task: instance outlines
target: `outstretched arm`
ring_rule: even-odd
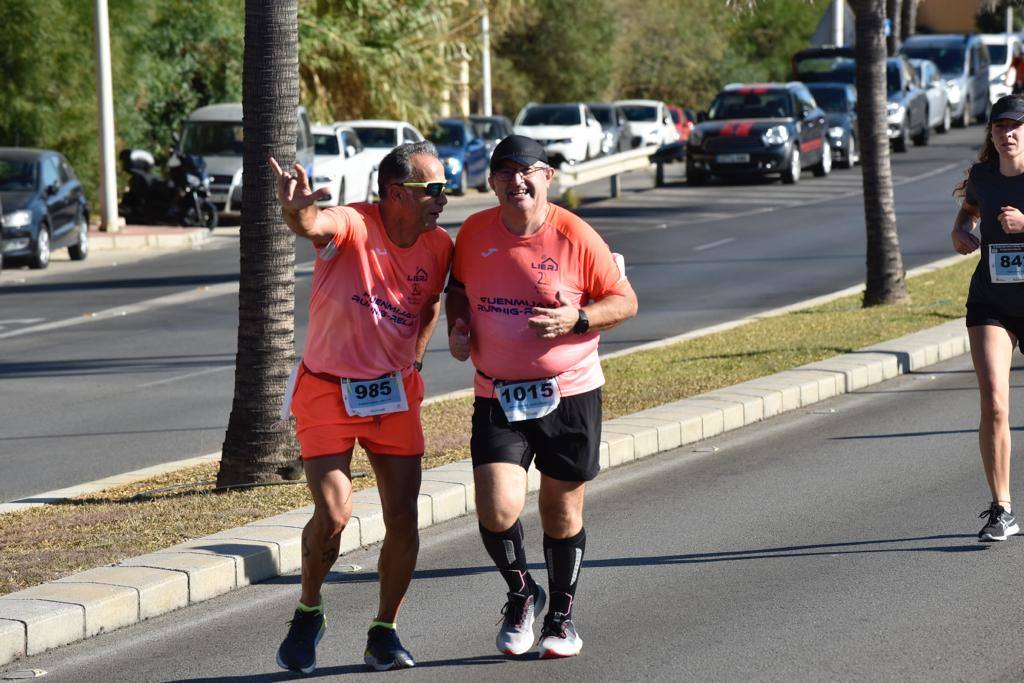
[[[295,234],[309,239],[319,246],[327,244],[335,232],[335,222],[331,220],[317,207],[316,202],[331,195],[326,187],[313,193],[305,171],[300,164],[296,163],[293,172],[286,173],[272,156],[269,162],[277,177],[277,196],[285,223]]]

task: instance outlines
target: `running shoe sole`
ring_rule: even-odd
[[[401,655],[395,657],[393,661],[387,664],[382,665],[377,662],[376,658],[371,655],[364,655],[364,663],[377,671],[381,672],[394,669],[413,668],[415,663],[411,656],[406,657]]]
[[[582,646],[582,641],[580,640],[575,651],[569,652],[560,652],[557,650],[550,648],[541,648],[540,658],[545,659],[566,658],[576,656],[581,652]]]
[[[294,669],[286,665],[283,661],[281,657],[280,649],[279,648],[276,658],[277,663],[282,669],[290,671],[298,671],[307,674],[312,673],[316,667],[316,661],[315,654],[312,662],[308,667],[304,668]],[[326,629],[322,628],[318,633],[314,642],[314,649],[317,646],[324,634]]]
[[[995,534],[985,533],[978,538],[982,542],[1005,541],[1010,536],[1018,534],[1020,530],[1018,525],[1016,523],[1007,528],[1005,534],[1001,536],[993,535]]]

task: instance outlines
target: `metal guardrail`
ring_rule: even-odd
[[[685,143],[673,143],[662,147],[648,146],[598,158],[593,160],[573,165],[561,164],[557,178],[559,195],[564,197],[566,193],[581,185],[608,178],[610,179],[610,192],[612,197],[620,197],[619,175],[633,170],[646,169],[656,165],[655,186],[661,186],[664,181],[664,164],[682,158],[685,153]]]

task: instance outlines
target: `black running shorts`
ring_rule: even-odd
[[[1024,318],[1006,315],[1001,311],[994,307],[981,304],[967,304],[966,328],[989,325],[1003,328],[1016,337],[1018,346],[1024,338]]]
[[[497,399],[475,397],[472,421],[471,452],[473,466],[503,462],[518,464],[527,470],[535,456],[537,470],[551,478],[563,481],[590,481],[598,475],[602,411],[601,389],[598,388],[582,394],[561,398],[559,405],[552,413],[537,419],[509,423]]]

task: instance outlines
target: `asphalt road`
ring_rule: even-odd
[[[108,257],[97,268],[57,262],[48,273],[5,269],[0,280],[0,502],[157,464],[220,450],[232,402],[237,318],[237,231],[222,230],[212,243],[198,250],[135,261],[131,255],[114,265]],[[633,173],[623,181],[624,196],[609,200],[607,182],[587,186],[579,214],[596,227],[613,249],[625,255],[628,274],[641,300],[638,318],[604,335],[602,349],[608,352],[720,323],[845,288],[863,281],[865,241],[860,172],[838,170],[824,180],[806,176],[796,187],[767,181],[685,188],[677,165],[670,167],[669,185],[655,189],[652,172]],[[932,145],[893,157],[900,236],[907,268],[951,255],[947,230],[956,209],[950,191],[974,156],[983,129],[975,127],[932,138]],[[469,386],[472,369],[449,358],[444,335],[436,335],[428,350],[424,375],[430,396]],[[299,351],[304,340],[312,251],[307,243],[298,244],[296,335]],[[464,217],[493,203],[491,196],[473,193],[452,200],[442,219],[453,232]]]
[[[903,681],[1020,680],[1024,673],[1015,585],[1024,553],[1024,537],[997,544],[979,544],[975,537],[988,496],[976,450],[977,389],[967,356],[717,438],[603,473],[588,489],[586,517],[588,544],[575,615],[584,644],[580,658],[541,662],[534,653],[511,659],[496,654],[493,642],[504,585],[490,567],[470,516],[424,531],[418,568],[400,624],[403,640],[419,660],[418,668],[396,674],[404,681],[691,680],[898,680]],[[296,575],[239,590],[214,600],[21,662],[15,668],[41,668],[55,681],[291,681],[275,667],[274,654],[298,594]],[[361,661],[364,633],[374,610],[376,547],[342,557],[324,591],[329,629],[319,648],[318,679],[365,676]],[[523,519],[535,573],[544,577],[534,497]],[[1013,375],[1013,405],[1021,400],[1019,368]],[[363,568],[353,573],[341,571],[350,563]],[[1021,490],[1019,468],[1012,489]]]

